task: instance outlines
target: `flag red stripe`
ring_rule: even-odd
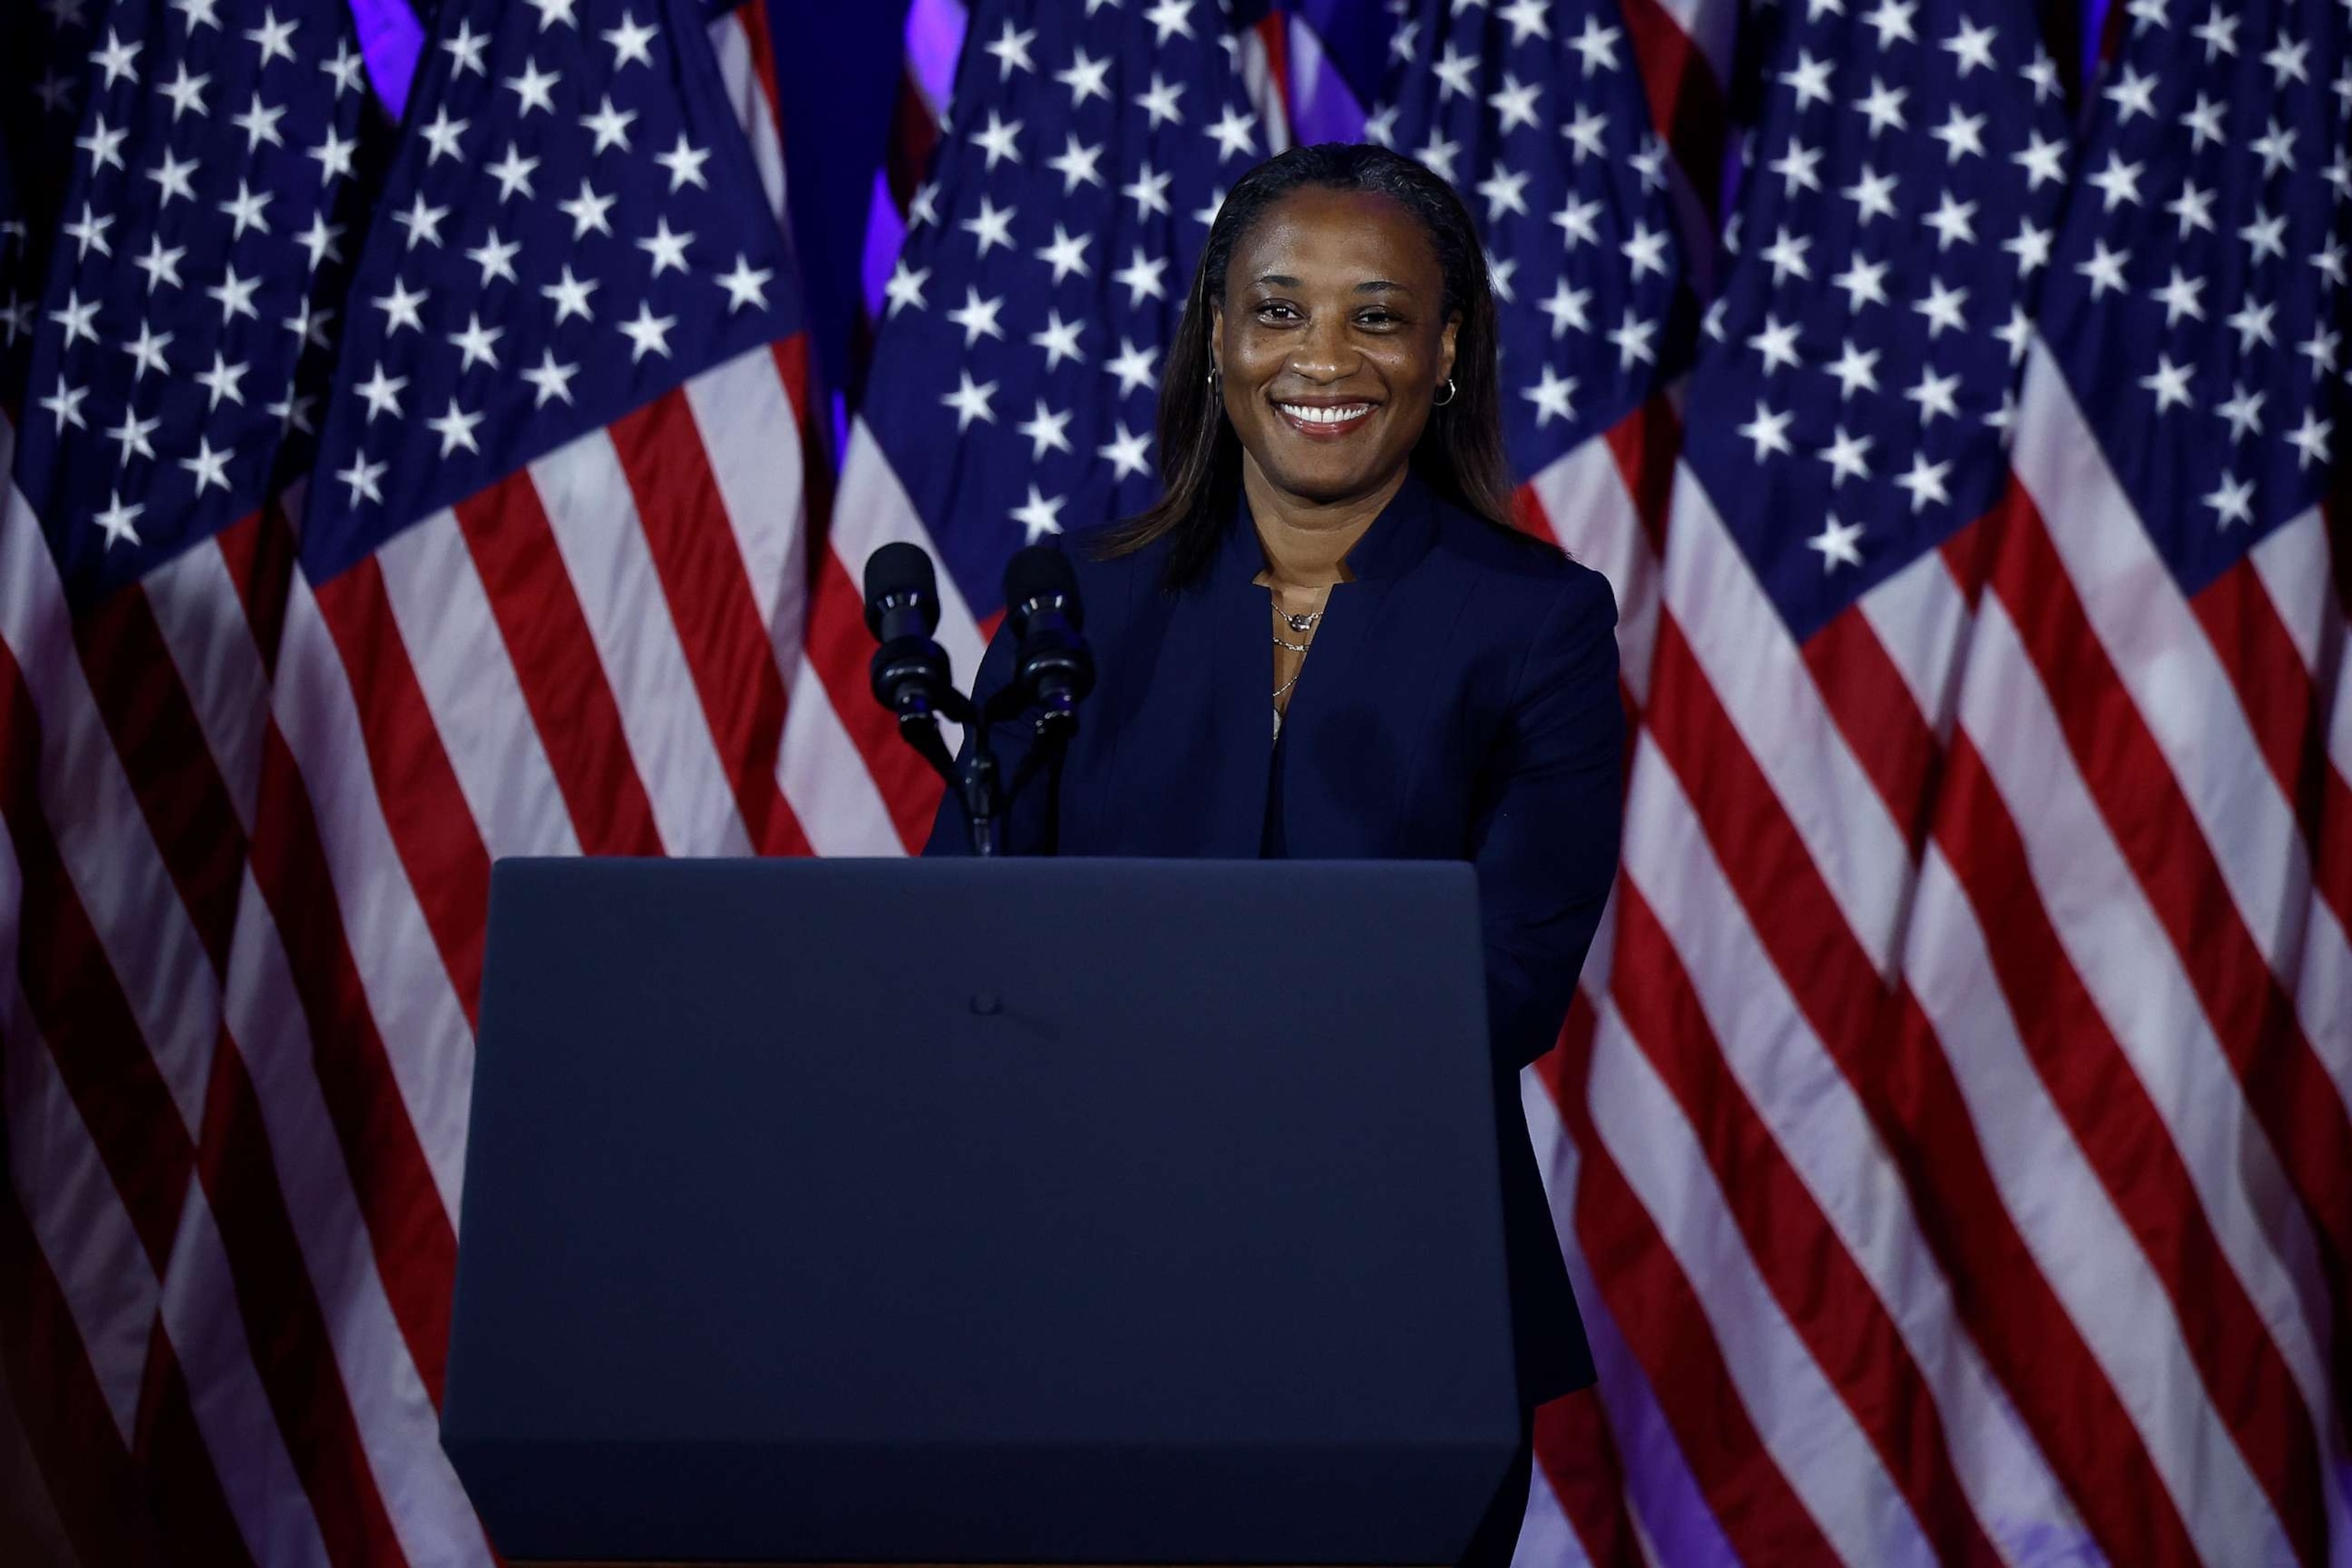
[[[780,106],[777,75],[765,0],[744,0],[735,12],[753,68],[753,74],[764,99],[780,142],[783,135],[783,124]]]
[[[257,832],[270,842],[247,844],[144,594],[126,591],[79,627],[92,689],[206,951],[225,984],[230,930],[205,930],[206,919],[234,922],[244,863],[251,859],[310,1023],[315,1067],[389,1299],[427,1388],[437,1402],[446,1331],[446,1298],[454,1270],[454,1235],[359,985],[306,794],[273,723],[265,744],[267,784],[257,815]],[[226,896],[215,896],[206,879],[218,876],[229,883]]]
[[[223,1492],[209,1447],[194,1418],[192,1392],[159,1315],[152,1335],[133,1445],[153,1506],[153,1512],[166,1538],[184,1546],[184,1560],[230,1564],[253,1561]]]
[[[246,835],[144,590],[133,585],[73,618],[75,639],[93,698],[159,851],[216,975],[226,973],[243,871]]]
[[[42,726],[28,687],[7,643],[0,639],[0,814],[13,843],[21,883],[18,965],[23,995],[138,1236],[159,1277],[168,1265],[194,1162],[194,1145],[62,858],[37,793]]]
[[[1622,1463],[1596,1389],[1588,1389],[1547,1402],[1535,1410],[1534,1455],[1593,1568],[1645,1568],[1626,1500]]]
[[[242,1054],[225,1027],[214,1055],[199,1149],[199,1172],[217,1221],[253,1358],[292,1461],[310,1501],[331,1560],[340,1568],[405,1562],[362,1446],[358,1425],[269,1156],[267,1131]]]
[[[1691,1281],[1596,1131],[1586,1099],[1593,1037],[1570,1032],[1544,1060],[1554,1064],[1548,1080],[1580,1158],[1573,1213],[1578,1242],[1630,1347],[1641,1363],[1691,1471],[1724,1532],[1745,1561],[1754,1563],[1836,1563],[1838,1557],[1767,1449],[1727,1368]]]
[[[1966,1321],[2108,1557],[2118,1563],[2195,1563],[2198,1554],[2139,1436],[2063,1305],[2039,1272],[2000,1196],[1959,1088],[1923,1015],[1889,1058],[1884,983],[1851,931],[1776,795],[1722,709],[1673,616],[1661,615],[1649,731],[1680,780],[1754,929],[1811,1026],[1855,1091],[1898,1167]]]
[[[750,838],[761,855],[807,855],[809,841],[778,785],[775,764],[785,717],[786,691],[740,553],[728,531],[709,525],[726,512],[684,390],[674,390],[615,421],[609,433],[630,487],[673,622]]]
[[[2200,1374],[2216,1415],[2226,1425],[2305,1563],[2323,1562],[2326,1525],[2318,1487],[2316,1434],[2287,1366],[2214,1232],[2192,1178],[2147,1094],[2067,955],[2033,885],[2024,844],[1971,737],[1960,731],[1949,749],[1935,837],[1978,911],[1986,946],[2021,1040],[2068,1127],[2158,1277],[2179,1321],[2182,1342]]]
[[[1933,782],[1942,747],[1877,635],[1857,605],[1848,606],[1801,646],[1801,655],[1835,725],[1901,828],[1915,859],[1924,842],[1931,814]]]
[[[290,523],[277,502],[223,531],[215,540],[224,560],[227,576],[239,597],[265,670],[274,671],[282,640],[288,599],[298,558],[298,543]]]
[[[891,132],[886,149],[884,167],[891,195],[901,215],[905,214],[923,179],[940,136],[938,107],[930,102],[911,64],[901,71],[899,88],[893,105]]]
[[[310,1035],[313,1068],[362,1215],[379,1275],[415,1368],[436,1408],[441,1405],[456,1237],[365,995],[341,918],[317,822],[298,766],[274,721],[265,732],[257,829],[251,850],[254,876],[271,910]]]
[[[817,383],[811,355],[811,339],[805,331],[771,344],[771,352],[788,400],[796,416],[802,451],[800,479],[805,512],[810,523],[803,539],[811,557],[806,568],[814,578],[814,558],[823,555],[834,491],[834,476],[828,436],[831,420],[819,416]],[[806,594],[812,582],[791,585]],[[863,326],[863,312],[852,328]]]
[[[351,688],[377,795],[403,868],[470,1025],[478,1026],[489,861],[470,809],[447,759],[398,629],[376,560],[368,557],[315,590],[315,602],[338,650]]]
[[[2315,1334],[2322,1342],[2352,1342],[2352,1115],[2304,1034],[2291,998],[2242,920],[2220,867],[2173,773],[2089,621],[2038,511],[2021,488],[2012,487],[2006,537],[1994,563],[1991,586],[2011,613],[2084,781],[2166,932],[2249,1101],[2317,1230],[2336,1316]],[[2352,1416],[2352,1366],[2336,1368],[2338,1404]]]
[[[1623,0],[1622,11],[1654,127],[1710,216],[1716,215],[1723,196],[1719,179],[1729,132],[1728,104],[1713,66],[1675,18],[1654,0]]]
[[[1726,1070],[1721,1048],[1673,943],[1630,877],[1617,889],[1618,932],[1611,990],[1630,1033],[1654,1063],[1703,1147],[1755,1263],[1824,1374],[1855,1417],[1943,1562],[1991,1565],[2000,1561],[1957,1477],[1933,1393],[1891,1317],[1739,1085]]]
[[[1640,407],[1603,433],[1634,505],[1654,559],[1663,561],[1682,436],[1679,416],[1663,392],[1654,392]]]
[[[919,757],[899,739],[895,720],[873,699],[866,672],[873,640],[863,621],[863,597],[835,552],[826,549],[810,600],[807,647],[809,662],[824,686],[840,723],[850,737],[889,811],[900,840],[910,853],[919,852],[928,837],[944,785]]]
[[[117,1428],[64,1296],[4,1173],[0,1173],[0,1362],[5,1363],[10,1397],[40,1472],[51,1505],[79,1562],[92,1565],[163,1561],[158,1521],[131,1501],[141,1494],[142,1479]],[[233,1530],[226,1541],[232,1563],[243,1552]]]
[[[2326,757],[2329,692],[2314,680],[2250,558],[2243,558],[2189,602],[2216,651],[2221,665],[2238,695],[2263,760],[2302,826],[2313,863],[2315,887],[2343,925],[2352,929],[2352,872],[2319,863],[2329,788],[2343,789]]]
[[[454,509],[583,850],[587,854],[659,855],[664,850],[651,805],[625,738],[616,699],[529,471],[524,468],[497,482]],[[478,926],[485,906],[476,906],[472,917]]]

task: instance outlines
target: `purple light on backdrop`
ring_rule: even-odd
[[[907,66],[930,103],[947,105],[970,16],[961,0],[912,0],[905,29]],[[886,287],[907,233],[888,187],[887,170],[877,171],[862,259],[862,276],[869,319],[882,320]]]
[[[396,121],[402,117],[425,41],[422,25],[403,0],[352,0],[351,9],[370,79],[378,97]]]

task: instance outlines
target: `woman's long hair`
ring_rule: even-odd
[[[1443,318],[1459,312],[1453,377],[1458,388],[1452,401],[1434,408],[1410,458],[1412,468],[1439,496],[1523,539],[1509,523],[1512,487],[1504,443],[1496,363],[1497,323],[1485,258],[1471,215],[1453,187],[1421,163],[1387,149],[1365,144],[1325,143],[1292,149],[1255,166],[1233,188],[1213,222],[1162,374],[1157,421],[1163,496],[1151,509],[1105,531],[1096,548],[1105,558],[1135,552],[1165,537],[1173,541],[1162,580],[1172,590],[1196,582],[1214,557],[1239,500],[1243,454],[1237,437],[1207,383],[1212,364],[1213,306],[1223,300],[1232,253],[1275,202],[1302,186],[1376,193],[1394,201],[1416,219],[1432,242],[1444,275]]]

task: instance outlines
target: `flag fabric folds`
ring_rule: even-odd
[[[771,16],[689,0],[370,0],[417,57],[355,31],[352,0],[28,0],[0,16],[0,1454],[34,1457],[31,1561],[467,1565],[497,1560],[436,1441],[489,866],[500,854],[902,854],[924,841],[940,787],[869,694],[859,577],[873,548],[911,540],[942,562],[940,639],[968,679],[994,626],[1008,556],[1147,504],[1163,361],[1210,220],[1237,176],[1294,137],[1361,129],[1453,180],[1479,222],[1497,303],[1517,517],[1612,579],[1629,734],[1623,870],[1559,1046],[1523,1075],[1522,1098],[1601,1380],[1538,1412],[1525,1564],[2346,1564],[2352,1552],[2352,707],[2346,679],[2352,345],[2352,12],[2342,0],[2123,0],[2084,83],[2073,11],[2013,0],[917,0],[896,155],[880,176],[844,476],[830,521],[786,203]]]
[[[804,355],[779,211],[771,89],[737,23],[673,3],[443,4],[389,169],[343,5],[119,0],[93,33],[78,166],[42,308],[0,542],[0,921],[11,1190],[0,1246],[34,1285],[0,1301],[0,1347],[66,1542],[81,1560],[487,1563],[491,1552],[436,1441],[488,865],[508,852],[797,853],[806,846],[777,780],[785,678],[796,658],[803,575]]]
[[[794,701],[788,765],[821,779],[830,807],[810,828],[820,850],[872,852],[921,845],[940,788],[865,689],[871,643],[859,616],[864,559],[888,539],[918,540],[943,563],[941,642],[968,679],[999,612],[999,574],[1015,548],[1140,510],[1155,491],[1152,433],[1161,361],[1223,191],[1271,150],[1247,99],[1223,11],[1210,0],[1160,0],[1122,9],[1097,0],[996,0],[971,12],[957,90],[930,179],[912,199],[908,238],[890,280],[863,411],[850,438],[830,552],[814,589],[807,666]]]

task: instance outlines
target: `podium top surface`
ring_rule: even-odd
[[[1129,861],[503,861],[496,868],[443,1433],[453,1455],[488,1453],[689,1450],[737,1464],[747,1455],[797,1455],[811,1476],[959,1452],[981,1457],[959,1475],[1050,1454],[1070,1477],[1115,1455],[1186,1452],[1278,1468],[1285,1456],[1507,1452],[1516,1419],[1475,879],[1461,863]],[[511,1555],[595,1557],[596,1550],[499,1542]],[[835,1536],[828,1556],[863,1557],[855,1531]],[[476,1496],[495,1528],[503,1502]]]

